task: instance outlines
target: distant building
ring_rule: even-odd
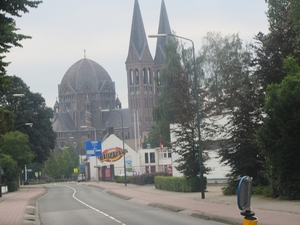
[[[134,5],[129,45],[128,53],[126,61],[126,65],[128,93],[128,109],[123,109],[115,88],[115,83],[111,78],[108,72],[99,64],[91,59],[87,58],[85,52],[83,58],[76,62],[67,70],[58,86],[58,98],[55,103],[54,107],[53,130],[57,133],[57,138],[55,152],[61,151],[65,148],[66,144],[72,144],[78,151],[84,161],[85,149],[85,142],[88,140],[103,140],[111,134],[114,134],[121,139],[123,129],[125,142],[135,151],[141,148],[141,139],[149,132],[153,123],[152,111],[156,104],[160,85],[159,78],[164,65],[165,58],[164,47],[166,43],[166,38],[158,38],[157,41],[156,51],[154,60],[150,52],[144,27],[138,0],[135,0]],[[158,33],[171,33],[171,31],[164,1],[162,0],[161,5],[158,29]]]

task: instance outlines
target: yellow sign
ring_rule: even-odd
[[[74,173],[78,173],[78,168],[74,168]]]

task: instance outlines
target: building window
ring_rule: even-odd
[[[155,154],[156,153],[152,152],[150,154],[150,163],[155,163]]]
[[[149,163],[148,153],[145,153],[145,163]]]

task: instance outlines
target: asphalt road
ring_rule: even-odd
[[[221,225],[221,223],[199,219],[152,207],[130,202],[107,194],[98,188],[90,186],[73,184],[51,184],[46,185],[48,192],[47,194],[38,200],[38,204],[41,223],[43,225],[63,224],[66,225],[97,225],[101,224],[110,225],[142,225],[180,225],[184,224],[195,225]]]

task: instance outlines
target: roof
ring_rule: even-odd
[[[104,68],[100,65],[94,61],[86,58],[83,58],[72,65],[67,71],[62,79],[61,83],[59,87],[59,93],[60,93],[68,83],[75,92],[76,92],[82,88],[84,84],[89,83],[97,92],[106,80],[107,81],[113,82],[110,76]]]
[[[71,131],[75,131],[78,129],[75,126],[74,122],[68,112],[63,112],[65,113],[59,112],[61,113],[57,113],[54,121],[52,125],[53,127],[54,132],[62,132]]]
[[[103,121],[103,127],[114,127],[114,129],[122,129],[122,118],[123,116],[123,128],[129,128],[131,125],[131,118],[129,109],[113,109],[104,113],[107,113],[106,114]],[[121,116],[122,114],[122,117]]]
[[[158,34],[171,34],[171,30],[169,22],[165,4],[163,0],[162,0],[161,7],[159,23]],[[164,48],[167,42],[167,38],[165,37],[158,37],[157,40],[156,51],[154,61],[155,64],[164,64],[165,60],[165,55]]]

